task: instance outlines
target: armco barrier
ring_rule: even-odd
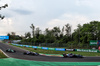
[[[50,50],[63,51],[65,51],[65,48],[53,48],[43,47],[35,46],[23,45],[18,44],[14,44],[12,45],[21,46],[28,47],[41,49]]]
[[[73,51],[86,52],[96,52],[100,53],[100,51],[99,50],[91,49],[71,49],[59,48],[53,48],[43,47],[35,46],[23,45],[18,44],[14,44],[12,45],[21,46],[33,48],[43,49],[47,50],[51,50],[62,51]]]

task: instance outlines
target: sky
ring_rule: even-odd
[[[89,23],[91,21],[97,20],[95,21],[100,21],[100,6],[99,8],[100,4],[99,5],[100,1],[100,0],[0,0],[0,6],[1,6],[7,3],[8,5],[8,7],[4,9],[3,8],[0,10],[0,14],[6,17],[2,20],[0,20],[0,35],[7,35],[7,33],[14,32],[18,35],[23,35],[27,32],[31,32],[32,31],[30,27],[32,23],[33,25],[34,23],[35,28],[39,27],[42,31],[45,31],[46,27],[47,28],[51,29],[56,26],[61,28],[65,25],[69,23],[72,27],[72,31],[73,33],[74,29],[76,29],[78,24],[84,25],[82,24]]]

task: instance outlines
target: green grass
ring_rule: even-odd
[[[0,58],[8,58],[2,53],[4,52],[0,51]]]
[[[15,46],[17,47],[28,50],[34,52],[42,53],[47,54],[58,54],[69,53],[80,54],[84,56],[100,56],[100,53],[92,52],[83,52],[71,51],[60,51],[48,50],[39,49],[35,50],[34,48],[29,48],[25,47]],[[12,45],[11,43],[10,45]],[[14,45],[13,44],[13,46],[14,46]]]

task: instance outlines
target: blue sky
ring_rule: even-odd
[[[0,2],[0,6],[5,4],[6,2],[9,6],[9,7],[5,9],[0,10],[0,14],[4,15],[6,19],[0,20],[0,35],[5,35],[10,32],[16,32],[16,34],[20,35],[24,35],[26,31],[27,32],[31,32],[30,25],[33,24],[36,26],[34,27],[39,27],[43,32],[45,29],[46,28],[52,29],[53,27],[57,26],[61,28],[66,24],[68,23],[71,24],[72,28],[72,30],[76,29],[78,24],[84,25],[82,24],[88,23],[95,20],[100,21],[100,6],[99,8],[100,4],[99,5],[100,1],[100,0],[1,0]]]

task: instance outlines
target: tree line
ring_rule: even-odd
[[[91,21],[91,22],[83,24],[83,25],[78,24],[77,27],[78,28],[74,30],[72,34],[72,26],[69,24],[64,25],[62,28],[61,28],[57,26],[53,27],[53,29],[46,28],[44,32],[38,27],[35,27],[34,24],[31,24],[30,29],[32,29],[32,33],[28,32],[25,33],[25,37],[24,38],[20,38],[22,39],[21,42],[28,42],[36,44],[45,44],[43,45],[48,44],[53,44],[53,46],[57,44],[57,45],[62,46],[68,46],[79,47],[77,46],[82,47],[86,47],[88,45],[89,47],[89,41],[92,40],[100,40],[100,22],[98,21]]]
[[[25,33],[25,37],[26,39],[22,40],[24,42],[24,41],[28,41],[28,42],[35,42],[35,43],[62,43],[62,42],[65,43],[71,40],[71,25],[70,24],[66,24],[65,26],[63,26],[63,28],[61,30],[60,27],[57,27],[57,26],[56,27],[53,27],[53,29],[50,30],[49,28],[46,28],[44,32],[39,27],[35,28],[35,26],[32,23],[30,27],[32,29],[32,35],[31,34],[30,32]],[[62,39],[64,39],[62,40]],[[31,37],[32,36],[32,37]],[[66,40],[67,39],[67,40]]]

